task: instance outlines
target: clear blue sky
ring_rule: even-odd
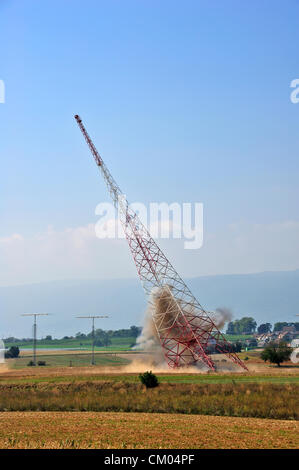
[[[224,1],[84,0],[0,0],[0,77],[6,85],[6,103],[0,105],[0,149],[1,161],[0,184],[0,238],[7,239],[16,233],[33,243],[22,248],[24,266],[29,262],[26,253],[35,264],[34,239],[51,225],[56,233],[94,223],[98,219],[93,212],[97,203],[110,200],[72,115],[79,113],[114,176],[130,201],[203,202],[205,210],[205,245],[197,259],[198,267],[190,270],[183,262],[186,255],[191,266],[191,253],[177,253],[179,266],[186,275],[298,268],[299,198],[298,178],[299,106],[290,102],[290,82],[299,76],[299,4],[298,0],[278,1]],[[222,232],[229,241],[231,224],[237,225],[236,243],[243,243],[239,263],[229,266],[228,259],[209,265],[209,235],[221,253],[227,249],[222,245]],[[71,276],[57,265],[44,268],[43,275],[29,274],[29,266],[15,279],[18,283]],[[94,269],[85,267],[84,277],[97,277]],[[12,263],[13,254],[7,254],[10,248],[6,242],[5,260]],[[2,279],[0,284],[13,283],[11,274]],[[229,258],[235,257],[233,244],[229,249]],[[260,253],[269,248],[265,263]],[[259,245],[247,250],[246,243]]]

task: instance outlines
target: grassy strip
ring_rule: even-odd
[[[160,383],[202,384],[239,384],[243,383],[247,384],[254,383],[261,384],[265,383],[274,384],[295,384],[299,385],[299,375],[291,374],[287,375],[269,374],[265,375],[245,374],[157,374]],[[59,375],[46,375],[46,368],[38,368],[33,371],[45,371],[45,375],[27,376],[12,376],[0,375],[0,384],[19,384],[23,383],[34,384],[47,382],[52,383],[70,382],[73,383],[85,381],[96,382],[114,382],[139,383],[138,374],[132,373],[121,374],[117,373],[110,373],[92,374],[92,367],[89,374],[83,375],[70,368],[65,369],[69,374],[59,371]],[[26,369],[30,371],[31,367]]]
[[[97,411],[177,413],[228,416],[269,418],[276,419],[299,419],[298,386],[291,384],[285,385],[265,384],[162,384],[155,389],[147,390],[140,384],[120,382],[83,382],[79,383],[56,384],[42,383],[36,384],[0,385],[0,411]]]

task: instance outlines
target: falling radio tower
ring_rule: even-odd
[[[232,347],[217,327],[214,321],[199,303],[156,243],[131,207],[113,178],[87,132],[79,116],[74,115],[79,127],[102,174],[115,207],[118,208],[121,223],[127,240],[141,281],[146,294],[152,307],[152,319],[155,329],[155,333],[160,342],[168,366],[174,368],[191,365],[201,362],[214,371],[215,365],[209,354],[211,350],[225,355],[234,362],[247,370],[246,366],[233,351]]]

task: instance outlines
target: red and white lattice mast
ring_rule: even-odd
[[[106,166],[88,134],[79,116],[75,115],[76,120],[96,162],[101,171],[115,206],[118,210],[123,228],[137,268],[138,273],[145,291],[153,305],[153,322],[167,362],[169,366],[174,368],[194,364],[200,361],[210,369],[215,370],[214,363],[208,352],[212,350],[224,354],[234,362],[247,370],[246,366],[233,351],[231,346],[219,330],[210,315],[205,311],[175,270],[134,211],[130,207],[125,197]]]

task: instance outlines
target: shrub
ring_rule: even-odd
[[[44,361],[40,360],[39,362],[38,360],[38,366],[46,366],[46,361]]]
[[[29,366],[35,366],[34,361],[30,360],[28,364],[26,365]]]
[[[150,371],[148,373],[148,371],[144,373],[139,375],[139,378],[143,385],[144,384],[146,387],[147,388],[153,388],[158,386],[159,384],[157,376]]]
[[[5,358],[17,358],[19,355],[19,347],[15,346],[12,346],[9,350],[5,352]]]

